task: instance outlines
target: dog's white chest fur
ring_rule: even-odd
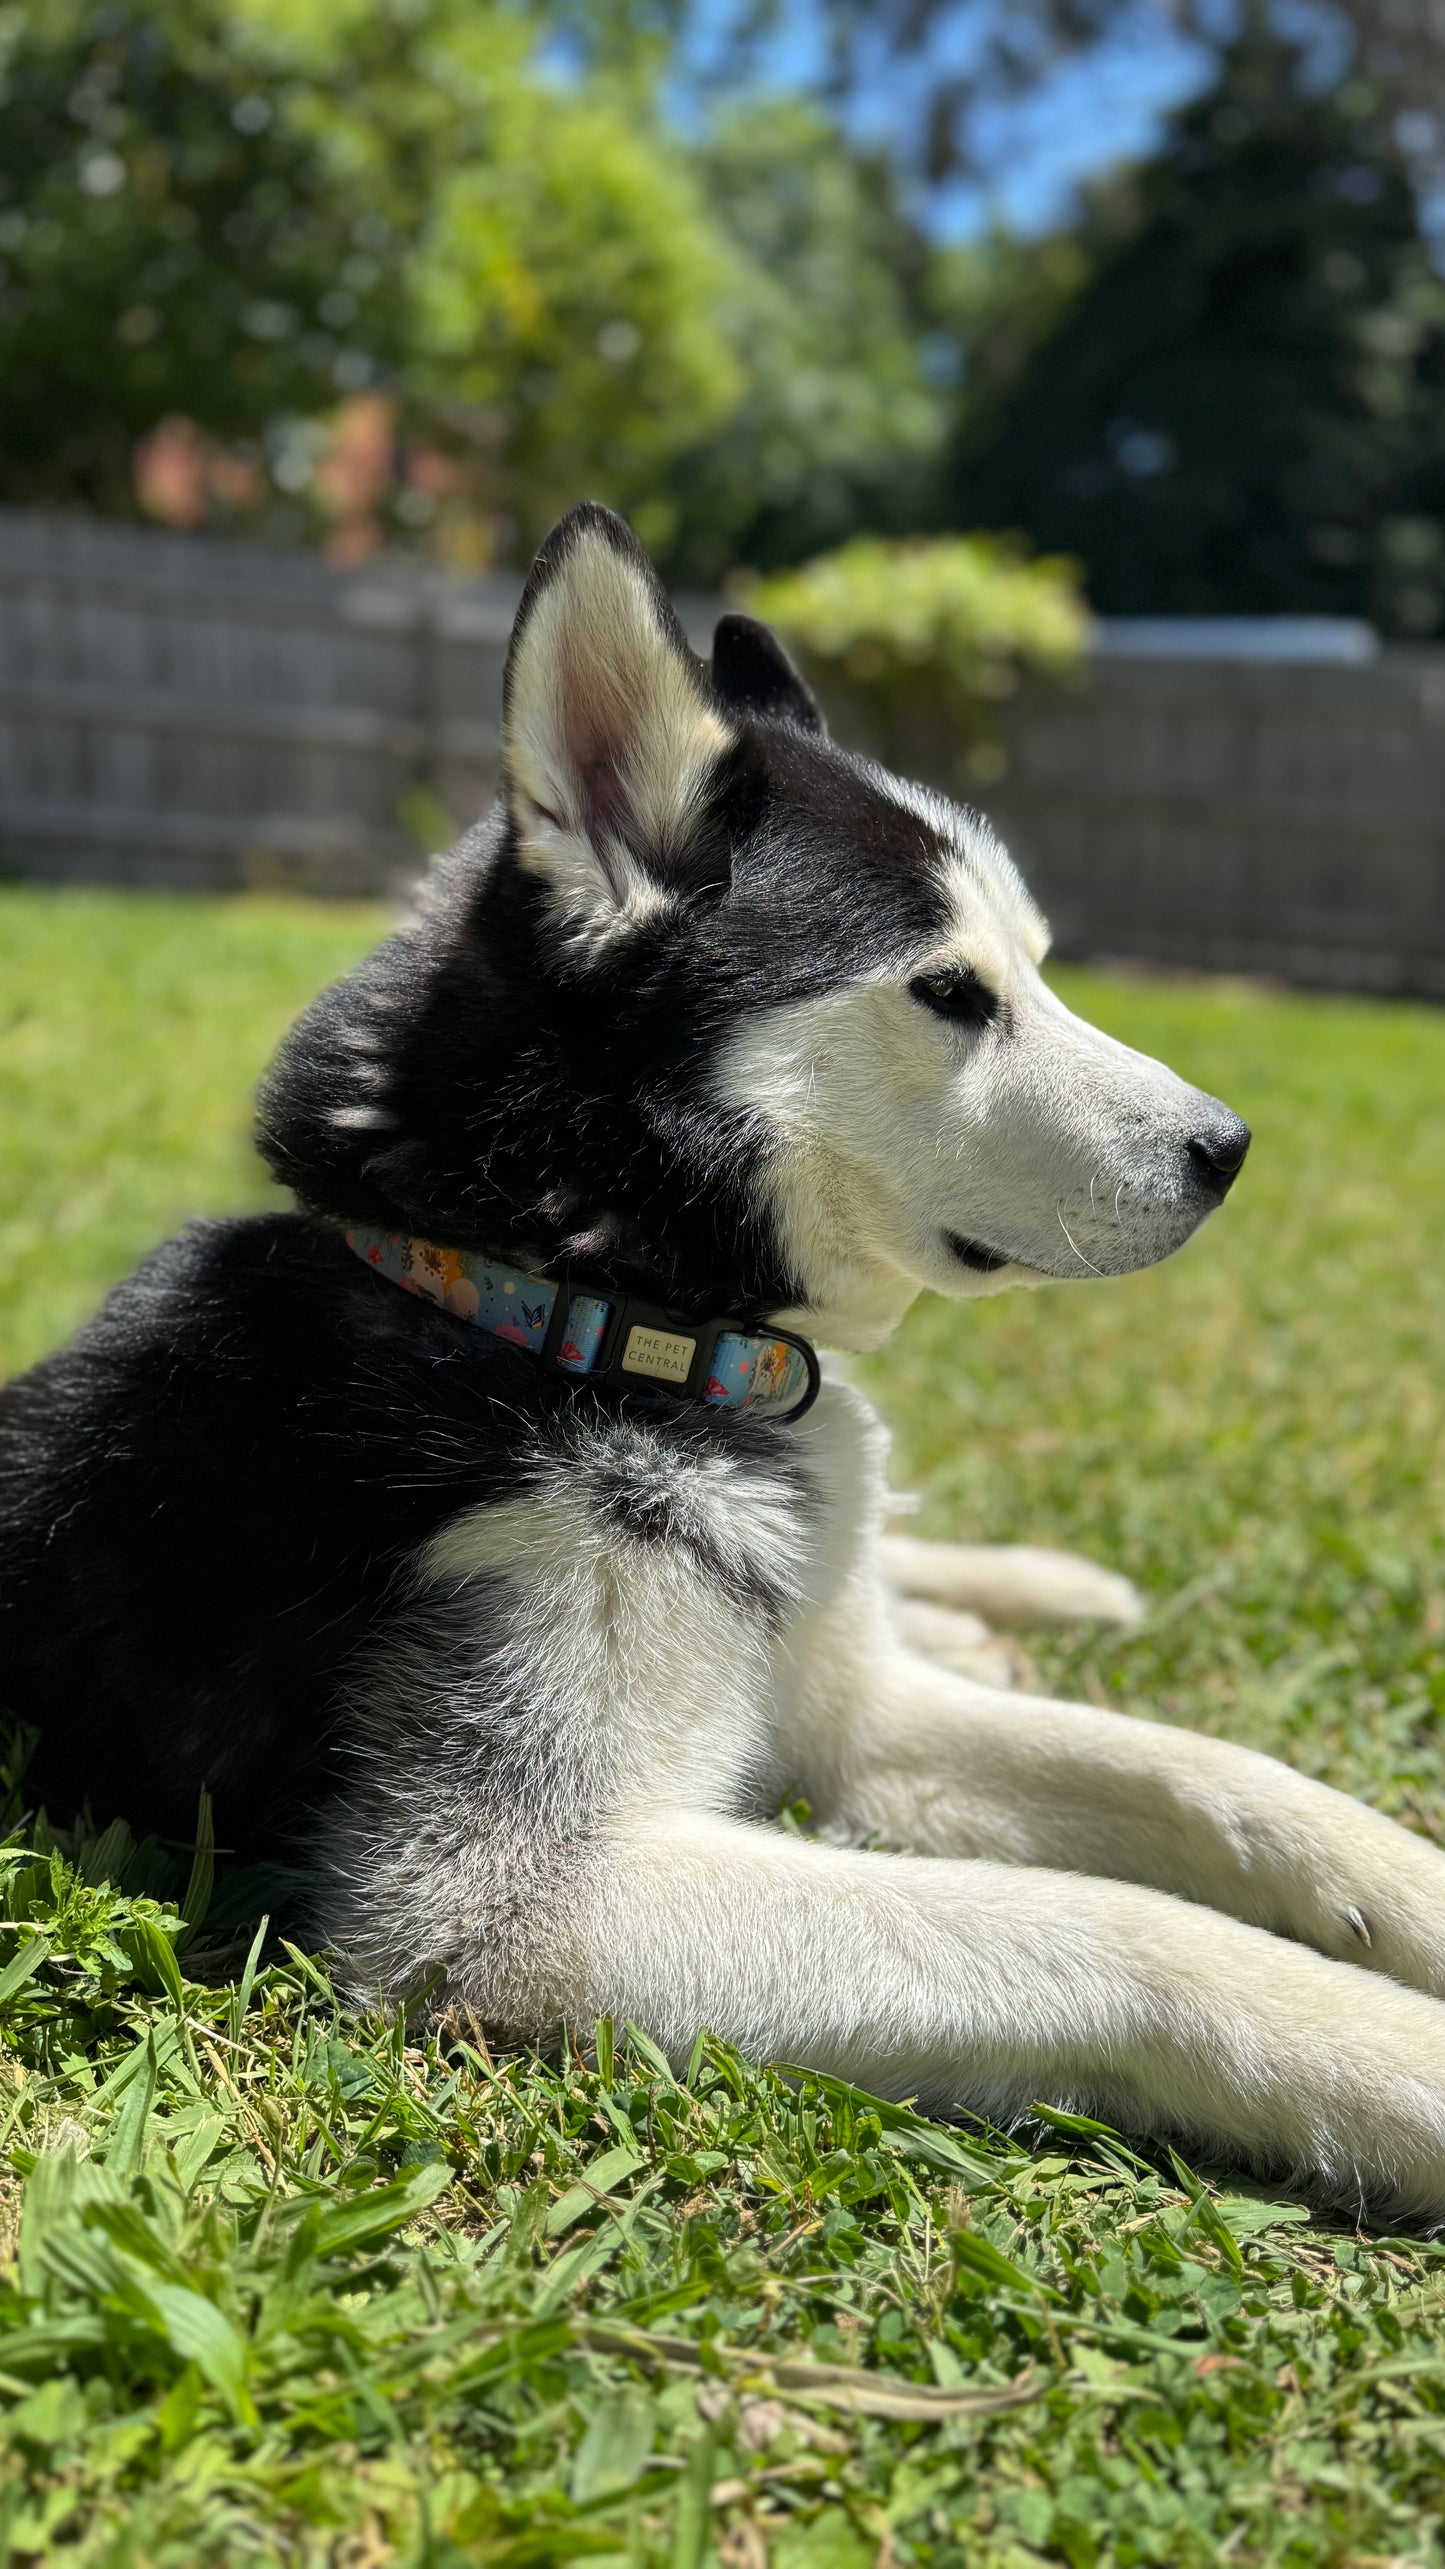
[[[665,1430],[603,1418],[579,1427],[566,1452],[535,1468],[525,1495],[466,1512],[435,1537],[417,1569],[437,1620],[475,1628],[490,1655],[503,1646],[514,1683],[586,1781],[594,1825],[613,1808],[682,1804],[723,1812],[760,1809],[788,1785],[786,1738],[814,1664],[812,1638],[827,1617],[835,1648],[851,1617],[883,1610],[875,1557],[884,1504],[886,1437],[868,1405],[850,1388],[831,1380],[806,1421],[770,1431],[771,1454],[680,1441]]]

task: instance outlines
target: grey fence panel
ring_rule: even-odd
[[[417,870],[427,838],[484,810],[494,789],[501,671],[517,584],[500,581],[465,590],[414,572],[337,572],[304,557],[139,529],[0,514],[0,869],[44,878],[226,887],[290,884],[325,891],[385,891]]]
[[[1052,919],[1061,952],[1109,952],[1187,967],[1271,974],[1308,984],[1445,996],[1445,654],[1390,649],[1355,667],[1099,657],[1078,692],[1027,707],[1015,728],[1008,777],[986,800]]]
[[[494,792],[502,668],[518,584],[499,580],[463,585],[392,567],[344,574],[305,556],[136,528],[0,512],[0,870],[47,879],[227,887],[289,884],[329,892],[387,890],[414,874],[430,843],[482,813]],[[1026,698],[1013,725],[1008,776],[984,798],[1053,919],[1059,950],[1282,975],[1298,981],[1445,996],[1445,652],[1390,650],[1353,662],[1163,658],[1110,648],[1076,689]],[[950,742],[920,721],[918,761],[934,782],[956,790]],[[716,607],[696,598],[678,602],[691,639],[705,649]]]

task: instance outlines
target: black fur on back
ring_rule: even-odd
[[[546,886],[522,866],[506,802],[434,869],[414,919],[308,1009],[283,1045],[260,1094],[258,1145],[302,1211],[196,1226],[147,1260],[72,1344],[0,1393],[0,1704],[42,1731],[34,1787],[61,1819],[82,1804],[185,1839],[206,1781],[226,1843],[253,1855],[283,1845],[344,1772],[347,1675],[395,1613],[412,1556],[458,1510],[517,1492],[538,1452],[555,1452],[579,1418],[624,1405],[669,1437],[776,1451],[777,1430],[693,1409],[644,1388],[615,1395],[545,1377],[534,1360],[401,1294],[354,1259],[337,1227],[349,1221],[407,1230],[534,1268],[573,1269],[696,1313],[776,1309],[797,1301],[756,1182],[757,1138],[729,1122],[710,1094],[719,1045],[746,1013],[819,992],[929,938],[943,914],[932,828],[826,738],[803,684],[763,627],[729,616],[703,683],[730,723],[664,908],[589,958],[559,939]],[[578,529],[566,520],[533,573],[518,628]],[[630,534],[610,520],[609,539],[638,559]]]

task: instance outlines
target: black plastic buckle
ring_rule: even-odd
[[[701,1400],[720,1337],[741,1335],[783,1343],[803,1356],[808,1382],[802,1397],[787,1411],[759,1407],[758,1417],[774,1416],[781,1422],[800,1419],[817,1398],[822,1383],[816,1353],[808,1341],[768,1322],[744,1320],[728,1315],[696,1322],[671,1310],[630,1297],[614,1298],[563,1278],[540,1355],[543,1362],[574,1382],[609,1382],[673,1391],[685,1398]],[[579,1297],[611,1302],[611,1312],[596,1359],[585,1373],[557,1365],[557,1351],[566,1337],[572,1300]]]

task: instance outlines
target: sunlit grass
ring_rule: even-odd
[[[249,1145],[250,1091],[280,1033],[305,1000],[374,941],[386,918],[376,907],[0,890],[0,1377],[17,1370],[68,1334],[140,1255],[191,1215],[256,1208],[272,1190]]]

